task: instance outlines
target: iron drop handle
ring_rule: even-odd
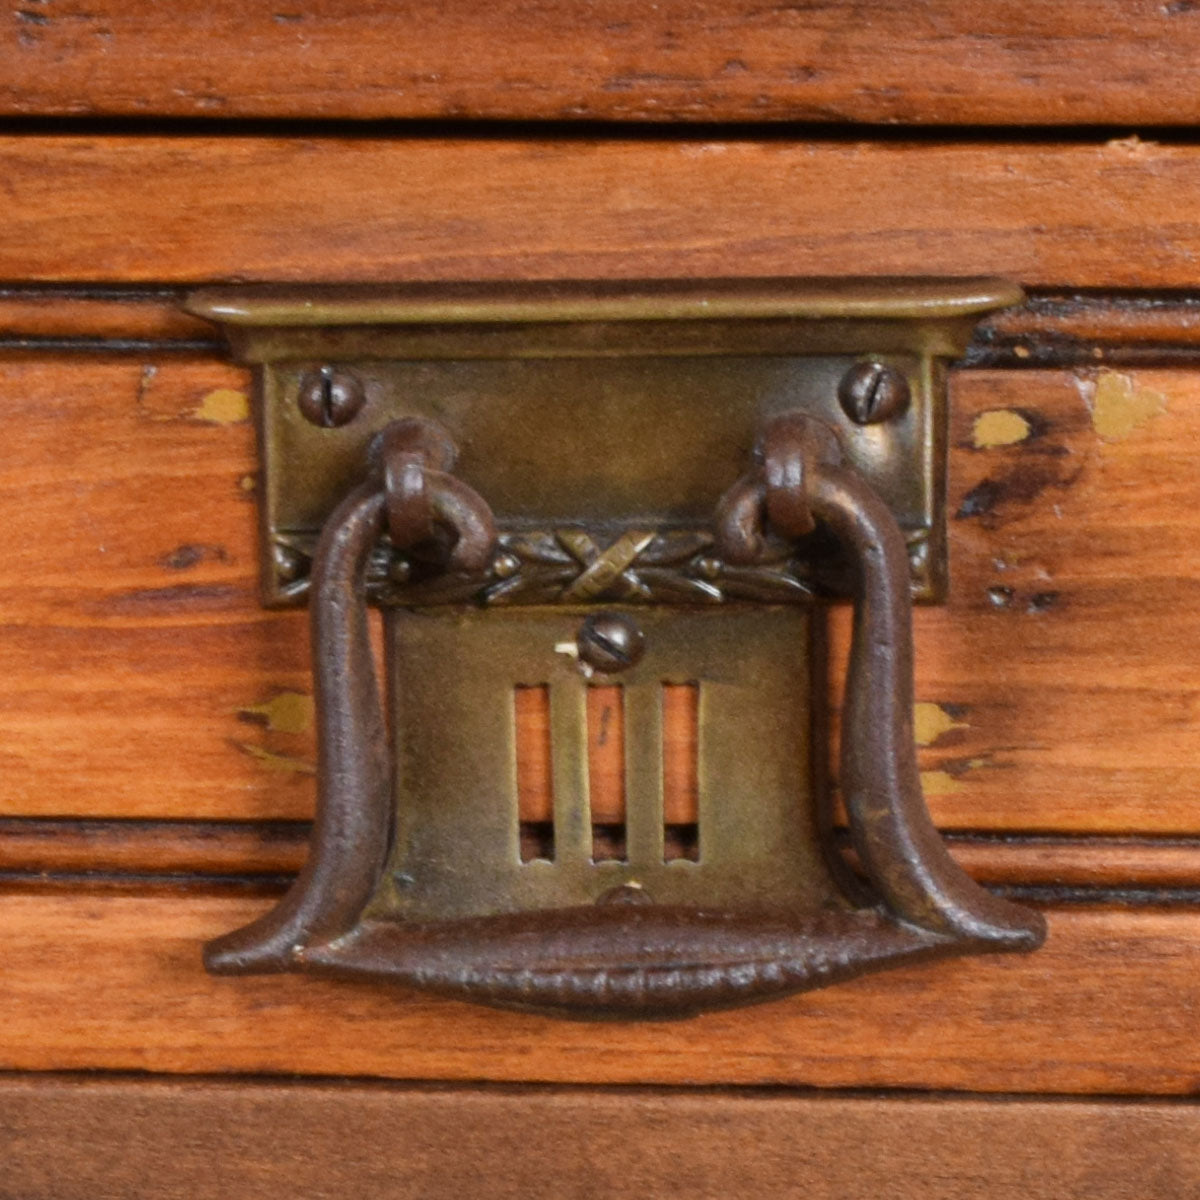
[[[844,466],[839,441],[829,428],[807,414],[795,413],[776,418],[765,429],[755,453],[762,464],[727,491],[716,512],[717,544],[730,561],[750,564],[765,554],[769,530],[790,538],[802,537],[822,523],[849,552],[855,567],[857,594],[847,679],[839,777],[854,847],[889,914],[926,932],[986,942],[1000,949],[1034,949],[1046,936],[1043,917],[981,889],[951,858],[928,813],[922,793],[915,752],[911,599],[906,546],[892,514],[861,476]]]
[[[860,476],[843,463],[836,435],[815,418],[795,412],[773,419],[762,432],[753,468],[724,495],[715,518],[716,549],[729,564],[756,563],[778,540],[792,541],[821,524],[849,555],[857,579],[839,778],[855,847],[868,879],[867,899],[829,870],[817,904],[762,904],[749,887],[745,903],[713,905],[703,899],[704,862],[695,865],[696,899],[687,903],[500,905],[478,913],[412,920],[389,908],[388,866],[396,826],[394,766],[367,625],[366,584],[369,555],[386,527],[398,545],[430,548],[450,571],[479,572],[492,556],[496,531],[485,503],[452,473],[453,445],[438,425],[410,419],[389,427],[373,444],[369,476],[332,514],[322,533],[313,569],[312,630],[318,719],[319,799],[309,862],[284,900],[260,921],[208,944],[205,959],[210,971],[232,973],[301,969],[340,977],[386,979],[492,1004],[580,1016],[675,1016],[813,988],[900,963],[984,950],[1034,950],[1046,935],[1042,917],[979,888],[951,859],[928,815],[921,793],[913,737],[911,604],[905,542],[889,510]]]

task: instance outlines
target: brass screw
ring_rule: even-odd
[[[299,408],[308,421],[323,428],[331,428],[346,425],[357,415],[365,401],[365,390],[361,380],[353,373],[341,368],[325,366],[317,370],[308,372],[301,378],[298,395]]]
[[[855,365],[845,374],[838,386],[838,399],[847,417],[859,426],[880,423],[900,414],[907,408],[911,398],[909,385],[903,374],[893,367],[876,361],[865,361]]]
[[[274,547],[273,556],[276,573],[280,581],[284,583],[294,582],[304,575],[306,568],[306,561],[302,555],[292,548],[286,545],[277,543]]]
[[[640,660],[644,652],[644,633],[630,617],[615,612],[600,612],[587,616],[577,635],[577,646],[580,659],[595,670],[604,673],[613,673],[631,667]]]

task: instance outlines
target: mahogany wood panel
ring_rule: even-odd
[[[305,614],[263,612],[255,584],[254,460],[245,372],[213,360],[0,357],[0,408],[12,433],[0,464],[0,499],[7,521],[7,552],[0,573],[0,815],[252,820],[307,819],[313,804],[312,716]],[[1193,782],[1200,760],[1200,673],[1193,650],[1200,636],[1200,474],[1195,471],[1200,375],[1186,371],[961,372],[954,377],[950,507],[952,584],[948,606],[917,611],[917,727],[927,794],[936,819],[948,828],[1052,833],[1189,834],[1200,832]],[[847,612],[836,613],[834,659],[843,654]]]
[[[1200,1006],[1200,913],[1189,910],[1052,909],[1048,945],[1032,956],[990,955],[896,970],[768,1005],[671,1022],[594,1023],[500,1012],[389,987],[328,982],[293,975],[216,978],[203,973],[200,942],[252,918],[273,903],[270,898],[187,894],[166,888],[125,895],[84,890],[0,893],[5,945],[0,983],[0,1070],[106,1069],[177,1073],[290,1073],[415,1079],[688,1084],[773,1084],[1022,1092],[1187,1094],[1194,1092],[1200,1064],[1195,1014]]]
[[[363,281],[612,277],[894,274],[1001,275],[1031,286],[1194,287],[1200,247],[1200,148],[1127,139],[1083,144],[1006,142],[908,143],[766,140],[543,140],[327,138],[7,136],[0,139],[5,219],[0,234],[0,280],[178,283],[223,280]]]
[[[1200,118],[1200,19],[1188,0],[1054,0],[1041,4],[1009,0],[934,0],[918,5],[896,0],[765,5],[751,0],[667,0],[651,5],[615,0],[599,5],[557,0],[539,3],[418,0],[403,5],[342,0],[193,0],[165,5],[149,0],[34,0],[7,13],[0,43],[0,113],[207,117],[484,118],[685,121],[829,121],[1050,124],[1189,124]]]
[[[0,1149],[8,1192],[28,1200],[76,1200],[141,1196],[257,1200],[339,1200],[350,1197],[504,1200],[602,1196],[612,1200],[678,1197],[839,1200],[1100,1200],[1179,1200],[1200,1189],[1200,1107],[1187,1103],[820,1096],[779,1091],[670,1093],[659,1089],[533,1088],[432,1088],[356,1084],[9,1078],[0,1081]]]
[[[91,289],[33,289],[18,287],[0,288],[0,342],[33,339],[73,340],[92,339],[111,348],[130,341],[165,341],[199,343],[214,342],[212,325],[181,310],[178,293],[165,289],[137,291],[117,288]]]

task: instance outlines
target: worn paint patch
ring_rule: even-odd
[[[283,772],[315,775],[316,771],[315,766],[311,763],[296,757],[277,753],[249,743],[234,742],[234,745],[241,751],[259,762],[271,770]]]
[[[284,691],[263,703],[238,709],[237,714],[240,718],[263,723],[269,731],[291,734],[303,734],[312,727],[314,714],[314,702],[312,696],[303,693]]]
[[[247,421],[250,416],[250,403],[246,392],[228,388],[220,388],[207,393],[192,414],[197,420],[220,425],[229,425]]]
[[[937,796],[950,794],[960,791],[963,786],[961,782],[947,771],[941,770],[921,771],[921,782],[923,791],[926,796]]]
[[[1091,409],[1093,426],[1099,437],[1110,441],[1124,439],[1167,408],[1167,400],[1162,393],[1146,387],[1139,387],[1131,376],[1115,371],[1101,370],[1091,388],[1084,391],[1084,397]]]
[[[1032,432],[1032,427],[1027,419],[1015,410],[1009,409],[988,410],[975,418],[972,432],[973,444],[976,449],[987,449],[1016,444],[1028,438]]]
[[[930,746],[947,733],[954,730],[969,728],[968,723],[956,720],[953,712],[943,705],[931,702],[919,702],[914,705],[914,736],[918,746]]]

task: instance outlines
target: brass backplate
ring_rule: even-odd
[[[503,535],[490,571],[475,581],[424,579],[421,564],[381,548],[370,576],[375,598],[403,605],[668,601],[672,603],[781,602],[849,592],[835,563],[807,548],[769,565],[734,569],[712,554],[709,530],[716,501],[744,470],[758,431],[772,415],[802,408],[836,428],[851,463],[889,504],[908,541],[915,597],[937,601],[945,591],[944,465],[946,446],[945,361],[960,354],[980,313],[1019,301],[1019,288],[993,280],[782,280],[419,285],[382,289],[328,288],[314,292],[244,288],[196,293],[188,308],[223,324],[238,357],[257,365],[264,594],[270,605],[301,600],[316,537],[328,514],[361,476],[366,444],[386,424],[405,415],[434,418],[448,430],[461,452],[454,472],[490,503]],[[912,400],[888,420],[856,425],[838,402],[839,382],[864,359],[896,369],[907,383]],[[297,401],[302,387],[331,368],[349,375],[363,400],[352,419],[336,428],[312,423]]]
[[[820,847],[809,751],[809,609],[781,606],[761,610],[629,609],[647,638],[644,658],[618,675],[586,677],[572,651],[584,611],[565,607],[513,609],[495,614],[459,609],[390,612],[388,639],[393,702],[394,834],[388,866],[365,917],[428,921],[593,904],[615,888],[637,888],[646,903],[761,908],[805,915],[845,905]],[[526,686],[548,690],[554,848],[521,861],[514,692]],[[625,843],[621,853],[595,861],[589,787],[587,690],[594,686],[620,689]],[[696,687],[696,860],[666,857],[664,842],[664,687]]]
[[[980,312],[1019,300],[1019,290],[993,281],[775,281],[487,285],[366,291],[202,293],[191,309],[224,322],[236,353],[258,367],[265,592],[272,603],[299,601],[311,585],[320,790],[311,858],[287,898],[253,924],[208,945],[211,971],[296,970],[411,985],[509,1007],[590,1016],[678,1015],[803,990],[901,963],[989,949],[1033,949],[1045,934],[1041,919],[979,889],[950,859],[923,805],[912,738],[911,592],[933,601],[945,587],[946,362],[961,351]],[[841,795],[865,883],[832,850],[819,703],[826,681],[813,642],[813,599],[844,596],[856,602],[842,721]],[[386,705],[377,686],[366,599],[385,608]]]

